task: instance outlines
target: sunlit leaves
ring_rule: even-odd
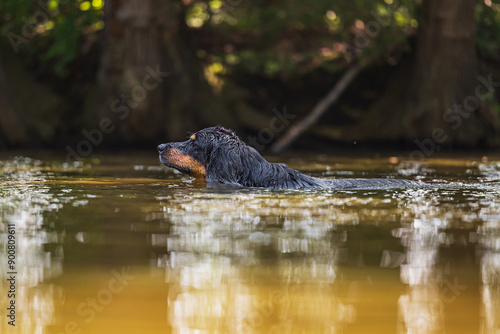
[[[45,61],[53,66],[53,72],[64,77],[66,65],[75,59],[82,45],[82,37],[94,33],[104,27],[104,22],[102,21],[104,0],[80,1],[71,1],[49,0],[45,1],[29,0],[5,0],[0,3],[0,33],[5,34],[12,33],[23,38],[26,42],[21,46],[25,54],[31,54],[34,59]]]
[[[210,3],[209,4],[210,8],[211,9],[213,13],[218,13],[220,10],[223,4],[224,3],[220,0],[212,0],[208,2]]]
[[[188,12],[186,17],[186,21],[187,25],[193,28],[200,28],[210,17],[210,16],[207,10],[208,8],[207,4],[202,2],[198,2],[191,6]]]
[[[58,8],[58,6],[59,2],[56,0],[52,0],[48,1],[48,6],[47,6],[49,10],[54,11]]]
[[[104,5],[104,1],[102,0],[94,0],[90,1],[82,1],[80,4],[80,10],[85,11],[92,9],[97,10],[98,10],[102,9]]]
[[[263,0],[246,1],[210,0],[189,2],[187,10],[186,22],[189,26],[199,29],[210,27],[212,33],[220,34],[221,38],[230,38],[227,42],[235,45],[234,50],[222,54],[218,51],[207,49],[208,55],[207,59],[212,59],[211,54],[227,64],[228,69],[237,64],[245,71],[262,73],[268,76],[282,75],[288,72],[308,72],[320,68],[336,71],[355,59],[366,57],[399,41],[405,41],[416,29],[418,23],[413,14],[415,1],[378,0],[374,1],[356,0],[341,2],[333,2],[326,0],[318,0],[311,2],[292,0],[276,3]],[[362,46],[357,45],[362,40],[366,41]],[[355,51],[352,55],[349,50]],[[383,25],[380,21],[388,23]]]
[[[97,10],[99,10],[103,8],[104,4],[104,0],[93,0],[92,3],[92,7]]]
[[[91,7],[91,3],[89,1],[85,1],[81,3],[80,4],[80,10],[85,11],[89,10]]]
[[[316,0],[312,1],[292,0],[274,2],[266,0],[183,0],[186,26],[197,30],[209,37],[195,48],[204,52],[203,56],[198,55],[205,63],[220,62],[230,71],[236,66],[243,70],[273,76],[289,72],[308,72],[319,68],[329,71],[345,68],[351,61],[382,53],[394,44],[405,43],[414,34],[423,21],[418,15],[421,1],[413,0],[354,0],[344,1]],[[63,74],[63,69],[80,51],[82,40],[104,28],[103,15],[104,0],[79,0],[75,1],[51,0],[1,0],[0,5],[0,34],[14,33],[21,37],[23,26],[28,22],[36,33],[22,47],[36,59],[48,60],[58,68],[57,72]],[[477,8],[477,47],[482,56],[498,58],[500,41],[500,0],[479,0]],[[46,20],[35,15],[41,12],[48,16]],[[231,45],[231,49],[225,49],[223,45]]]
[[[269,76],[282,75],[288,72],[305,72],[320,68],[330,71],[338,71],[357,59],[368,58],[375,54],[384,53],[388,48],[398,44],[406,45],[409,37],[415,34],[423,19],[419,15],[422,2],[414,0],[359,0],[341,1],[317,0],[309,2],[294,0],[271,2],[264,0],[242,1],[214,0],[194,0],[189,2],[186,19],[187,25],[199,29],[208,29],[219,38],[236,46],[231,52],[221,52],[220,48],[212,50],[207,46],[205,59],[211,59],[215,56],[227,65],[229,71],[236,63],[242,70],[264,74]],[[500,30],[497,22],[500,22],[498,0],[481,0],[478,8],[487,7],[487,13],[482,8],[478,14],[478,44],[486,53],[498,52]]]
[[[205,77],[209,84],[211,85],[215,92],[219,92],[222,89],[223,83],[221,76],[226,73],[226,70],[222,63],[217,62],[213,62],[205,67],[204,72]]]

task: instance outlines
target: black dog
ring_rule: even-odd
[[[167,166],[174,168],[193,177],[212,183],[217,183],[248,187],[256,187],[286,189],[377,189],[402,188],[422,186],[423,183],[405,180],[389,179],[322,179],[309,176],[289,168],[285,164],[271,163],[267,161],[253,148],[247,145],[233,132],[222,127],[218,126],[204,129],[192,135],[187,141],[163,144],[158,146],[160,161]]]

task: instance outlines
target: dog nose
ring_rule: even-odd
[[[161,153],[165,151],[165,150],[168,146],[168,144],[160,144],[157,148],[159,153]]]

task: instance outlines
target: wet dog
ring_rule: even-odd
[[[423,183],[408,180],[375,178],[369,179],[326,179],[309,176],[288,167],[284,164],[267,162],[256,150],[245,143],[232,131],[219,126],[203,129],[192,135],[187,141],[162,144],[158,146],[159,158],[164,165],[178,170],[195,178],[211,183],[215,183],[246,187],[256,187],[278,189],[332,189],[336,190],[359,189],[383,189],[417,187]]]

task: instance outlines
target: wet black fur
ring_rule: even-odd
[[[235,133],[222,127],[218,126],[203,129],[196,133],[194,140],[190,139],[184,142],[176,142],[158,145],[160,160],[163,164],[189,174],[189,170],[182,169],[164,160],[162,153],[168,148],[173,148],[187,155],[201,163],[206,168],[206,182],[216,183],[248,187],[258,187],[280,189],[376,189],[403,188],[420,186],[421,183],[412,181],[395,179],[325,179],[308,176],[290,168],[281,163],[271,163],[267,161],[253,148],[244,143]]]

